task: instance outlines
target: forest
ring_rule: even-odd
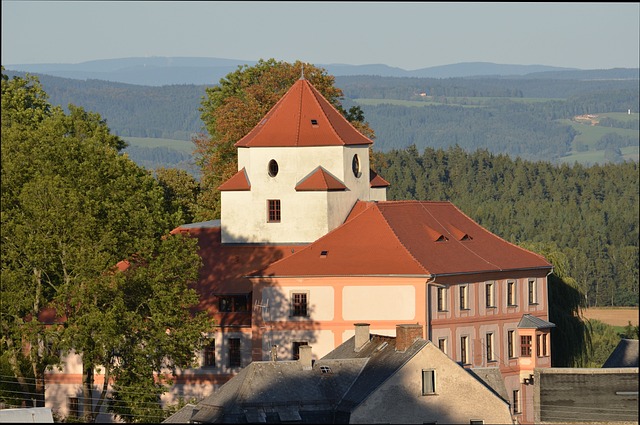
[[[639,97],[637,70],[606,70],[590,80],[588,71],[568,74],[575,78],[548,78],[546,72],[534,76],[506,77],[426,78],[359,76],[341,76],[335,78],[335,83],[343,92],[343,107],[359,106],[376,134],[375,149],[382,152],[414,145],[420,150],[429,147],[442,148],[457,145],[468,151],[483,149],[524,159],[548,161],[559,163],[570,154],[582,150],[603,150],[595,146],[573,144],[577,131],[567,121],[578,115],[632,111],[637,119]],[[192,140],[193,136],[204,131],[199,110],[207,86],[192,85],[144,86],[93,80],[77,80],[39,75],[40,81],[49,96],[51,103],[66,108],[69,103],[100,113],[114,133],[124,138],[135,137]],[[618,149],[638,145],[637,130],[632,137],[617,142]],[[610,126],[612,134],[618,134],[619,125]],[[10,70],[7,75],[24,75]]]
[[[567,259],[569,269],[567,274],[575,279],[585,296],[587,306],[638,306],[638,232],[639,200],[638,163],[631,161],[586,167],[578,164],[556,166],[548,162],[513,159],[503,154],[498,155],[482,150],[470,153],[457,146],[446,148],[426,148],[421,152],[413,146],[406,149],[398,149],[376,154],[377,172],[391,183],[388,193],[388,200],[416,199],[421,200],[449,200],[482,226],[513,243],[545,246],[561,252]]]
[[[343,90],[343,107],[359,106],[376,135],[374,146],[378,172],[391,183],[388,199],[450,200],[472,218],[493,232],[514,243],[539,243],[554,246],[567,257],[571,275],[584,291],[589,306],[638,305],[638,120],[639,91],[637,78],[574,79],[518,77],[448,78],[336,77],[336,86]],[[199,112],[205,86],[185,85],[150,87],[93,80],[83,81],[39,76],[52,104],[66,105],[72,103],[100,113],[114,133],[129,140],[139,137],[187,140],[203,130]],[[149,169],[163,167],[189,170],[197,179],[197,171],[184,151],[170,149],[164,142],[160,147],[131,145],[125,150],[133,160]],[[582,164],[564,160],[568,153],[590,152],[604,149],[606,161],[600,164]],[[597,126],[577,123],[574,118],[586,114],[603,114]],[[625,160],[620,151],[631,146],[636,148],[635,161]],[[588,130],[596,135],[585,139]]]

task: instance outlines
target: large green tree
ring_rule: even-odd
[[[141,394],[140,399],[159,401],[164,374],[178,367],[190,367],[200,346],[201,333],[210,328],[209,318],[190,311],[199,299],[190,285],[196,279],[201,262],[194,239],[168,233],[181,217],[167,211],[162,188],[153,176],[119,152],[126,144],[112,133],[98,115],[70,105],[68,115],[60,107],[51,107],[37,79],[30,77],[9,79],[2,73],[1,209],[1,318],[3,354],[24,394],[26,404],[44,406],[45,373],[63,361],[58,353],[81,355],[83,367],[83,420],[93,422],[104,401],[110,381],[119,391],[115,411],[128,421],[149,421],[149,417],[140,417],[149,410],[132,397],[134,391]],[[99,370],[105,374],[105,384],[94,404],[94,373]],[[152,385],[128,385],[150,381]],[[119,408],[129,411],[126,417]]]
[[[334,77],[330,75],[322,68],[297,61],[293,64],[273,59],[259,61],[255,66],[241,66],[221,80],[218,85],[206,89],[206,95],[200,108],[202,120],[208,133],[195,138],[197,163],[201,168],[201,191],[198,204],[201,208],[197,218],[201,220],[220,218],[220,194],[217,187],[237,172],[237,153],[234,144],[249,132],[299,78],[303,76],[359,130],[368,137],[373,138],[373,132],[365,121],[361,110],[356,106],[346,111],[341,106],[342,91],[334,85]]]

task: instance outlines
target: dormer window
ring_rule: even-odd
[[[268,173],[270,177],[274,177],[278,174],[279,168],[277,161],[276,161],[273,159],[269,161],[268,166]]]

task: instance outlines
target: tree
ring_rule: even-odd
[[[206,220],[220,217],[220,194],[217,187],[237,172],[237,153],[234,144],[249,132],[301,76],[310,81],[319,92],[345,116],[349,117],[356,128],[368,137],[373,138],[373,131],[369,128],[359,107],[353,107],[348,112],[343,109],[340,103],[342,91],[334,86],[334,77],[327,74],[324,69],[297,61],[293,64],[271,59],[259,61],[255,66],[241,66],[234,72],[221,79],[219,85],[206,89],[206,95],[200,108],[202,120],[209,135],[202,134],[194,139],[196,160],[201,169],[201,182],[202,190],[198,202],[201,208],[197,218],[201,220]]]
[[[197,180],[186,171],[174,168],[159,168],[155,170],[156,178],[161,186],[164,190],[165,208],[172,213],[179,214],[180,220],[180,224],[192,222],[197,212],[197,199],[200,192],[200,186]]]
[[[118,152],[125,144],[118,137],[111,135],[106,123],[97,115],[71,105],[69,114],[46,103],[46,96],[36,79],[8,79],[3,74],[2,81],[1,208],[1,283],[2,306],[1,319],[3,352],[23,392],[36,394],[36,401],[26,400],[27,405],[44,406],[44,372],[61,363],[58,352],[81,354],[83,363],[84,421],[93,421],[106,396],[106,384],[95,408],[93,402],[94,372],[101,367],[105,374],[105,383],[153,380],[176,367],[189,367],[200,344],[200,333],[208,330],[211,324],[207,318],[189,311],[199,300],[190,285],[196,278],[201,263],[195,239],[168,234],[180,217],[165,210],[163,190],[152,175]],[[35,388],[31,391],[28,378],[35,379]],[[124,400],[135,411],[134,400]],[[163,388],[159,386],[152,395],[156,396]]]

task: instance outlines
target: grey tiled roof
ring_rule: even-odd
[[[191,419],[195,412],[197,412],[196,405],[190,404],[186,404],[185,406],[173,414],[163,421],[163,423],[188,423]]]
[[[179,228],[189,229],[192,228],[216,228],[221,227],[221,220],[217,219],[219,220],[213,220],[201,222],[192,223],[184,224],[180,225]]]
[[[484,385],[501,398],[507,402],[509,402],[510,398],[508,393],[502,376],[498,367],[486,367],[482,368],[474,368],[466,369],[468,372]]]
[[[529,314],[524,314],[521,319],[517,327],[521,329],[544,329],[551,328],[555,327],[555,324]]]
[[[605,362],[602,367],[605,368],[630,367],[639,367],[639,341],[630,339],[621,339],[621,340]]]
[[[335,358],[346,359],[350,358],[367,360],[362,371],[349,390],[344,396],[338,407],[339,411],[349,411],[360,404],[377,388],[388,379],[421,350],[427,345],[428,341],[421,339],[416,340],[412,345],[403,352],[396,351],[396,338],[372,334],[369,341],[358,351],[354,351],[355,337],[352,337],[324,357],[323,360]]]

